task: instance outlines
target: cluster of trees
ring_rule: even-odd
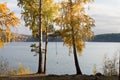
[[[60,33],[65,45],[72,49],[73,49],[74,58],[76,70],[76,74],[82,74],[77,57],[77,52],[80,54],[85,46],[85,41],[92,38],[93,37],[93,33],[91,30],[91,29],[94,25],[94,19],[89,16],[85,11],[85,5],[90,2],[93,2],[93,0],[66,0],[60,1],[57,3],[56,4],[55,0],[17,0],[18,2],[18,6],[22,8],[22,17],[25,22],[25,26],[29,27],[32,31],[32,34],[34,38],[38,39],[39,43],[39,45],[33,44],[32,47],[33,47],[37,50],[34,51],[39,53],[38,73],[46,73],[46,67],[47,53],[48,35],[49,32],[53,32],[54,34],[55,28],[54,30],[54,25],[58,25],[60,28]],[[44,56],[44,58],[41,56],[43,56],[43,52],[41,47],[42,45],[42,33],[44,33],[46,37]],[[43,63],[43,58],[44,60],[44,65]],[[12,25],[15,26],[17,25]],[[44,66],[44,69],[43,67]]]

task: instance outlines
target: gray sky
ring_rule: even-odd
[[[94,2],[90,4],[89,3],[90,9],[91,10],[87,11],[90,15],[91,16],[95,19],[95,23],[96,27],[93,28],[94,33],[96,34],[111,33],[120,33],[120,0],[95,0],[95,2]],[[11,10],[11,11],[15,12],[16,16],[18,16],[20,19],[20,9],[17,5],[17,0],[0,0],[0,3],[5,3],[6,1],[8,6]],[[26,34],[31,34],[30,30],[28,28],[24,27],[24,25],[25,24],[21,23],[20,27],[13,29],[12,29],[15,33]]]

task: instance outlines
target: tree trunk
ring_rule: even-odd
[[[42,37],[41,39],[42,35],[42,31],[41,20],[41,2],[43,1],[40,0],[39,5],[40,3],[39,10],[40,10],[39,13],[40,11],[39,22],[40,22],[39,27],[39,55],[38,68],[38,72],[36,73],[42,73],[42,47],[41,49],[42,45]]]
[[[72,39],[73,51],[75,64],[76,70],[77,73],[75,74],[79,74],[82,75],[82,73],[80,69],[78,60],[77,56],[76,47],[74,34],[74,30],[72,26]]]
[[[47,52],[48,40],[48,35],[47,34],[48,28],[46,26],[46,32],[45,33],[46,37],[45,46],[45,50],[44,63],[44,72],[46,75],[46,64],[47,56]]]
[[[72,39],[73,51],[75,64],[76,69],[76,73],[78,76],[78,74],[82,75],[82,73],[80,69],[78,60],[77,55],[76,48],[75,39],[74,34],[75,36],[74,31],[73,25],[74,27],[72,20],[72,14],[71,16],[71,21],[70,25],[72,29],[71,28],[72,34]],[[70,5],[71,9],[70,12],[72,12],[72,0],[68,0],[70,1]]]

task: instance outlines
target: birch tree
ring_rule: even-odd
[[[46,73],[46,61],[47,57],[46,59],[47,55],[46,57],[47,51],[48,37],[47,32],[48,34],[48,30],[51,24],[52,25],[53,25],[53,21],[55,18],[58,12],[59,6],[56,4],[55,4],[54,0],[18,0],[18,5],[23,9],[22,12],[22,16],[25,22],[25,26],[28,26],[32,31],[32,33],[33,37],[39,40],[39,43],[42,41],[40,40],[42,36],[41,35],[43,31],[44,33],[45,31],[46,40],[45,45],[45,49],[44,64],[44,70],[42,70],[42,65],[43,67],[42,60],[42,51],[40,47],[43,46],[40,43],[39,46],[36,46],[35,44],[33,45],[36,49],[37,48],[39,47],[39,50],[36,51],[39,53],[39,60],[38,69],[38,73]],[[40,28],[39,30],[40,26],[42,28],[42,32],[41,31],[40,33]]]
[[[59,13],[59,17],[55,20],[57,24],[58,25],[60,26],[61,34],[64,41],[64,44],[70,48],[74,49],[73,50],[75,64],[76,70],[76,74],[81,74],[82,76],[82,72],[79,66],[79,64],[77,56],[77,51],[78,53],[82,53],[82,52],[85,47],[85,41],[92,38],[93,37],[93,33],[91,29],[94,25],[95,27],[94,23],[94,19],[89,16],[85,11],[85,5],[88,3],[94,1],[92,0],[64,0],[66,1],[62,1],[61,4],[61,11]]]

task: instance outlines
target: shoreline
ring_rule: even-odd
[[[77,75],[75,74],[71,75],[65,74],[67,75],[57,75],[53,74],[55,75],[51,74],[47,75],[43,74],[28,74],[26,75],[9,76],[4,77],[6,76],[3,77],[0,77],[0,80],[119,80],[119,76],[111,76],[97,75]]]

